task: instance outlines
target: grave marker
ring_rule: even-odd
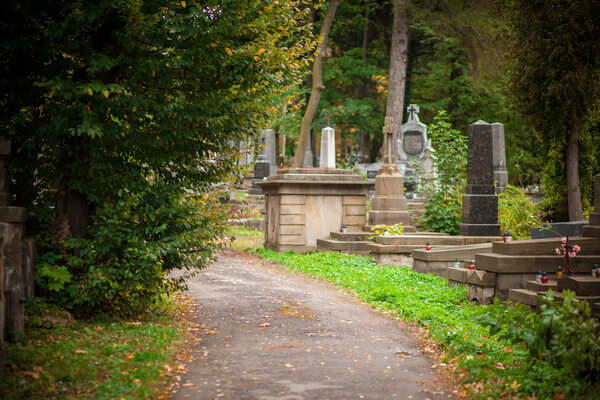
[[[493,125],[481,120],[469,125],[469,140],[467,174],[467,188],[463,196],[462,221],[460,228],[461,235],[472,236],[500,236],[500,230],[498,222],[498,198],[495,192],[494,183],[493,140]]]

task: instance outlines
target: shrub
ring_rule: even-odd
[[[507,231],[511,233],[512,237],[517,240],[530,238],[530,228],[542,225],[541,217],[542,213],[535,204],[531,202],[522,189],[510,185],[498,196],[498,216],[501,232]]]
[[[421,218],[421,223],[425,228],[437,232],[442,232],[455,235],[459,233],[459,229],[462,213],[462,194],[466,181],[467,153],[467,139],[457,130],[451,128],[451,124],[447,120],[446,112],[442,109],[434,119],[434,123],[429,128],[429,133],[435,153],[433,155],[434,166],[437,176],[426,179],[422,179],[419,183],[420,190],[428,197],[424,212]]]

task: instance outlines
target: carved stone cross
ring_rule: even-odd
[[[419,111],[419,107],[415,104],[411,104],[407,109],[408,114],[409,112],[409,118],[407,119],[411,120],[415,119],[415,112],[418,116]]]
[[[393,140],[394,126],[392,117],[385,117],[385,124],[383,128],[384,138],[384,162],[385,164],[389,163],[393,163]]]

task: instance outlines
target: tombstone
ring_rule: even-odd
[[[404,179],[399,170],[397,165],[393,162],[393,119],[386,116],[383,130],[384,136],[384,163],[380,168],[377,176],[375,180],[375,194],[372,200],[372,209],[369,213],[368,225],[372,226],[381,224],[388,225],[393,225],[397,223],[402,223],[405,228],[405,232],[413,232],[417,230],[413,227],[409,226],[411,221],[407,208],[406,201],[404,194]]]
[[[336,168],[335,140],[335,131],[332,127],[326,126],[321,131],[321,140],[320,155],[319,168]]]
[[[303,163],[302,168],[312,168],[313,166],[313,155],[311,143],[312,143],[312,134],[309,134],[309,136],[307,139],[305,149],[304,159]]]
[[[504,191],[508,184],[508,173],[506,167],[505,144],[504,125],[500,123],[492,123],[493,147],[493,156],[494,180],[496,183],[496,193],[498,194]]]
[[[401,128],[401,137],[398,141],[399,168],[402,175],[405,179],[418,184],[420,178],[417,174],[417,170],[415,162],[420,165],[422,171],[426,168],[426,157],[429,157],[430,169],[432,169],[433,163],[430,157],[432,153],[431,141],[427,139],[427,126],[419,121],[418,112],[419,114],[419,108],[416,104],[412,104],[407,107],[408,120]],[[414,197],[412,189],[406,193],[407,197]]]
[[[263,133],[259,139],[259,143],[262,147],[260,151],[257,159],[254,165],[254,176],[252,182],[252,186],[247,192],[254,195],[258,194],[262,194],[262,190],[258,183],[262,181],[269,176],[270,172],[270,164],[266,157],[265,151],[266,149],[266,137]]]
[[[495,192],[494,183],[493,140],[493,125],[481,120],[469,125],[469,140],[467,174],[467,184],[462,206],[462,222],[460,226],[460,234],[468,236],[500,236],[500,230],[498,222],[498,198]]]
[[[418,116],[419,108],[416,104],[412,104],[407,107],[408,117],[408,121],[401,126],[401,137],[398,150],[399,159],[407,161],[413,158],[420,158],[423,154],[426,148],[430,146],[430,142],[427,138],[427,129],[426,125],[420,122]]]
[[[276,147],[276,137],[274,129],[265,129],[262,134],[265,138],[265,149],[264,151],[266,160],[269,164],[269,176],[277,173]]]

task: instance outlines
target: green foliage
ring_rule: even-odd
[[[37,298],[34,309],[28,305],[28,325],[25,340],[9,344],[7,367],[0,377],[0,392],[5,400],[63,398],[79,399],[84,398],[95,400],[157,398],[166,388],[168,384],[165,366],[173,368],[173,358],[181,349],[189,324],[181,321],[181,305],[171,300],[162,300],[157,306],[156,313],[144,315],[141,320],[129,321],[97,320],[73,321],[66,327],[42,323],[41,317],[48,315],[65,317],[60,311],[48,308]]]
[[[34,276],[35,283],[42,292],[55,291],[59,291],[63,289],[67,283],[71,281],[72,275],[64,265],[56,264],[62,257],[52,252],[46,252],[36,264],[36,272]]]
[[[444,358],[457,367],[455,373],[467,372],[463,379],[467,387],[475,388],[471,394],[473,398],[505,398],[533,396],[540,398],[552,398],[554,394],[567,394],[567,398],[596,399],[600,393],[600,389],[589,380],[592,374],[598,375],[598,355],[600,351],[598,344],[598,322],[589,317],[589,307],[571,300],[561,309],[556,303],[539,315],[520,306],[512,307],[497,303],[493,306],[478,306],[468,301],[465,287],[448,286],[447,280],[433,275],[417,273],[408,268],[395,268],[377,264],[369,257],[345,255],[338,253],[311,253],[300,255],[293,252],[279,253],[266,249],[258,249],[259,254],[268,260],[278,262],[293,270],[300,271],[324,279],[350,290],[363,300],[392,314],[425,326],[444,351]],[[536,332],[535,346],[541,353],[529,349],[521,338]],[[554,346],[544,349],[543,342],[547,331]],[[550,317],[553,322],[544,326],[537,323]],[[494,335],[490,335],[490,325],[495,326]],[[549,331],[538,327],[547,327]]]
[[[595,152],[593,145],[598,139],[598,131],[589,127],[597,125],[598,117],[596,110],[600,96],[600,81],[597,76],[600,59],[596,38],[600,35],[600,7],[597,1],[554,0],[548,1],[515,0],[508,3],[511,23],[511,48],[508,54],[511,83],[511,89],[520,117],[527,121],[531,129],[531,136],[538,137],[543,174],[542,181],[547,199],[543,204],[553,220],[564,220],[567,214],[566,170],[575,166],[566,166],[567,138],[572,135],[579,135],[579,146],[583,153],[579,156],[583,208],[591,199],[592,175],[597,172],[597,162],[591,154]],[[561,29],[548,29],[549,25]],[[584,144],[592,145],[586,148]]]
[[[590,308],[588,302],[575,300],[575,292],[563,291],[564,301],[554,301],[553,291],[548,291],[540,314],[527,312],[523,306],[518,306],[513,310],[497,303],[483,320],[489,325],[491,334],[509,340],[514,344],[525,346],[528,351],[525,368],[531,368],[547,374],[554,380],[554,386],[537,388],[534,394],[549,399],[560,386],[568,398],[578,398],[584,393],[594,391],[600,371],[600,347],[598,343],[600,336],[600,322],[590,315]],[[524,385],[532,386],[536,382],[524,381]]]
[[[434,119],[435,122],[428,127],[429,133],[435,152],[432,156],[437,177],[423,177],[419,183],[419,191],[423,192],[428,198],[421,221],[425,228],[437,232],[443,232],[455,235],[459,233],[462,211],[462,193],[466,180],[467,154],[467,140],[457,129],[452,129],[451,125],[447,120],[446,112],[442,109]]]
[[[216,206],[215,183],[230,181],[244,171],[236,164],[241,155],[234,143],[251,142],[278,110],[273,100],[305,78],[315,42],[307,22],[308,4],[297,0],[177,2],[162,0],[124,2],[119,0],[96,2],[9,1],[4,4],[1,27],[4,39],[0,48],[3,95],[0,101],[2,128],[12,142],[11,189],[33,213],[30,226],[47,257],[39,264],[41,290],[60,303],[80,312],[98,309],[133,315],[151,304],[161,294],[170,293],[180,282],[163,281],[168,272],[180,267],[197,269],[205,265],[223,232],[221,207]]]
[[[531,202],[522,189],[509,185],[498,197],[498,219],[502,233],[508,231],[515,240],[530,239],[530,229],[534,227],[538,227],[542,225],[541,212],[535,204]]]

